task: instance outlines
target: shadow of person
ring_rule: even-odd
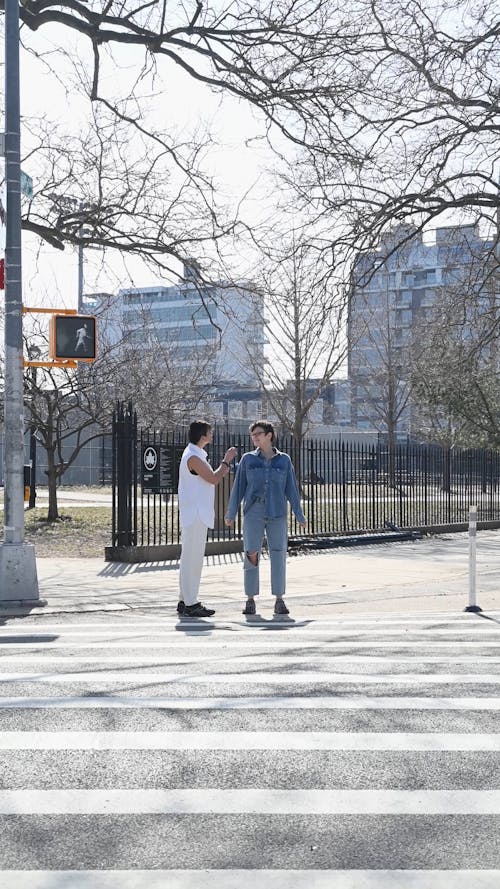
[[[195,635],[197,633],[202,632],[207,632],[216,629],[216,624],[212,622],[207,622],[200,618],[196,618],[180,615],[175,626],[175,631],[181,631],[188,635],[191,634]]]
[[[251,615],[244,615],[246,625],[252,625],[256,627],[262,627],[266,629],[283,629],[286,625],[291,626],[295,625],[295,620],[287,615],[274,615],[270,618],[266,618],[258,613]]]
[[[249,625],[256,624],[265,623],[266,619],[259,613],[251,614],[252,615],[243,614],[244,619],[246,624],[251,624]]]

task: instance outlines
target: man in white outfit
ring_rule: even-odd
[[[214,614],[216,610],[207,608],[198,601],[199,588],[208,528],[214,528],[215,510],[215,486],[230,472],[230,462],[237,456],[237,450],[234,446],[227,450],[219,467],[215,470],[211,469],[205,449],[212,439],[211,425],[204,421],[192,421],[189,430],[189,442],[182,455],[179,468],[178,499],[181,529],[181,551],[179,580],[180,586],[179,600],[177,608],[178,613],[191,617],[208,617]]]

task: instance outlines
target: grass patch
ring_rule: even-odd
[[[69,558],[88,557],[104,558],[104,547],[111,545],[111,509],[107,507],[82,507],[64,506],[57,521],[47,521],[47,508],[41,507],[25,511],[25,542],[35,545],[37,557],[65,557]],[[0,511],[0,543],[3,539],[3,511]]]

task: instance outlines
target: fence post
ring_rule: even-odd
[[[466,612],[481,612],[482,610],[476,602],[476,551],[477,529],[477,505],[471,505],[469,508],[469,605],[463,610]]]
[[[342,530],[349,530],[350,526],[348,514],[347,491],[346,466],[346,447],[344,441],[342,441],[340,450],[341,464],[341,491],[342,513]]]
[[[309,512],[308,521],[310,525],[310,533],[314,535],[316,532],[316,495],[318,487],[317,482],[318,474],[316,470],[316,453],[313,440],[312,439],[308,445],[309,457]]]
[[[226,539],[228,530],[225,525],[225,515],[227,510],[232,483],[234,479],[233,467],[230,472],[219,484],[215,486],[215,516],[214,527],[211,533],[211,540],[222,539]],[[218,466],[221,462],[225,452],[229,447],[229,440],[226,433],[221,437],[220,435],[216,437],[216,449],[213,455],[213,465]]]
[[[136,514],[136,491],[137,481],[136,477],[137,419],[130,402],[127,407],[122,402],[118,404],[113,424],[113,455],[114,459],[113,486],[113,545],[122,546],[133,546],[137,544]]]

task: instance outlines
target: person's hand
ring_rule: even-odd
[[[238,452],[237,448],[233,446],[229,448],[226,452],[224,456],[224,461],[230,463],[237,456]]]
[[[300,522],[298,523],[300,528],[303,529],[305,529],[307,524],[305,520],[304,522]]]
[[[234,524],[234,520],[233,520],[226,518],[225,521],[225,525],[228,527],[232,527]]]

